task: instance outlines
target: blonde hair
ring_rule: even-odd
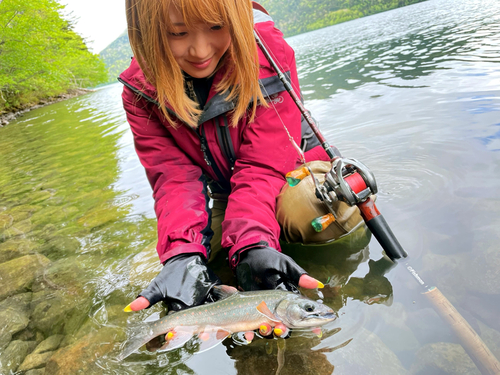
[[[138,62],[147,79],[157,89],[157,97],[162,111],[171,125],[175,127],[175,119],[167,112],[166,103],[167,101],[179,118],[193,128],[197,127],[201,111],[196,103],[185,94],[183,74],[170,49],[166,35],[172,29],[169,14],[170,7],[174,6],[182,12],[187,28],[197,23],[222,24],[229,28],[231,44],[221,62],[226,67],[226,73],[216,88],[218,92],[224,93],[229,92],[227,101],[235,101],[236,105],[233,111],[232,126],[236,126],[239,120],[246,114],[251,101],[250,121],[254,120],[257,103],[266,104],[258,83],[259,67],[257,49],[253,34],[253,16],[251,0],[126,0],[128,31],[131,47]]]

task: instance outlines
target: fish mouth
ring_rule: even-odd
[[[308,319],[317,319],[331,321],[336,319],[338,317],[332,312],[328,312],[330,313],[320,314],[310,314],[305,318]]]

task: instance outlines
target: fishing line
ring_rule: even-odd
[[[305,156],[303,151],[297,144],[291,135],[287,127],[281,117],[276,107],[267,90],[262,84],[263,90],[270,99],[269,101],[271,104],[286,132],[290,141],[297,152],[300,158],[302,164],[306,164]],[[258,31],[254,29],[254,33],[262,44],[268,51],[269,54],[272,55],[272,58],[278,66],[280,71],[276,72],[278,74],[284,70],[282,66],[279,61],[273,53],[262,39]],[[292,80],[286,80],[291,85],[293,89],[297,91],[297,89],[294,84]],[[298,91],[300,92],[300,87]]]
[[[289,141],[290,141],[297,152],[298,153],[302,163],[304,164],[306,163],[305,158],[305,156],[302,150],[297,144],[294,139],[291,135],[289,131],[281,117],[275,105],[273,100],[270,96],[267,90],[263,84],[262,87],[264,92],[265,90],[266,98],[267,96],[272,107],[276,113],[288,136]]]
[[[256,34],[259,38],[260,43],[265,47],[267,51],[271,56],[275,63],[280,69],[280,73],[284,71],[284,69],[280,62],[276,57],[272,51],[263,39],[258,31],[254,29],[254,34]],[[300,90],[300,86],[298,87],[295,86],[294,82],[290,79],[291,80],[287,80],[292,87],[296,92],[301,92]]]

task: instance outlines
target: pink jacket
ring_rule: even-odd
[[[124,84],[123,101],[129,124],[133,133],[136,150],[152,187],[158,224],[158,239],[157,250],[162,263],[174,256],[185,253],[199,253],[208,259],[210,254],[211,220],[207,190],[207,177],[230,191],[223,227],[222,247],[228,249],[231,265],[237,265],[240,250],[255,244],[266,245],[280,250],[279,238],[280,227],[275,217],[276,197],[285,182],[285,174],[297,167],[298,156],[283,125],[284,123],[297,144],[301,142],[301,115],[267,60],[259,49],[260,79],[264,93],[271,105],[267,108],[259,105],[253,124],[244,117],[235,128],[227,126],[231,121],[232,102],[225,102],[224,97],[214,89],[224,73],[221,69],[216,73],[209,96],[197,129],[193,129],[179,122],[179,126],[175,129],[170,126],[159,111],[155,88],[147,82],[137,62],[133,60],[129,68],[121,74],[119,80]],[[299,87],[293,50],[286,43],[269,16],[254,9],[255,28],[283,71],[290,77],[295,88]],[[328,159],[323,150],[312,149],[318,158]]]

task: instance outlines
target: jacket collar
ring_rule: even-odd
[[[235,102],[226,100],[230,92],[219,93],[214,89],[222,79],[227,70],[223,67],[216,72],[212,86],[205,106],[199,121],[198,125],[210,120],[225,113],[232,111],[235,107]],[[156,89],[146,79],[135,58],[133,58],[130,67],[121,74],[118,80],[130,89],[143,98],[159,107]],[[264,97],[268,97],[285,90],[284,85],[276,74],[263,78],[259,79],[260,86]],[[166,105],[167,110],[170,114],[176,117],[180,120],[167,101]],[[289,72],[284,73],[289,77]]]

